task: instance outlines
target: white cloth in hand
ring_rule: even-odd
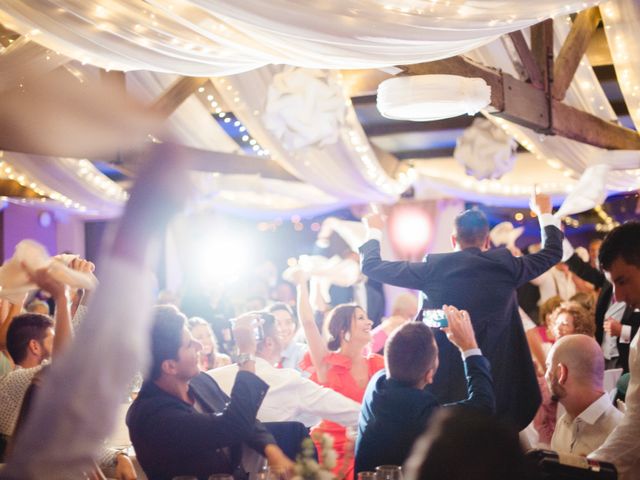
[[[25,293],[38,288],[36,284],[32,283],[26,268],[33,270],[49,267],[55,279],[73,288],[95,289],[98,282],[93,273],[75,271],[68,266],[76,256],[67,254],[50,257],[42,245],[32,240],[23,240],[17,245],[13,256],[0,267],[0,297],[14,303],[20,303]]]

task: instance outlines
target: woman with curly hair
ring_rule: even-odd
[[[591,312],[575,301],[564,302],[553,311],[552,318],[553,332],[556,340],[570,334],[583,334],[593,337],[595,334],[595,320]]]

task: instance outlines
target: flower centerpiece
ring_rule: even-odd
[[[336,466],[337,459],[337,455],[333,447],[333,437],[327,434],[318,435],[316,439],[319,443],[321,451],[320,463],[316,460],[314,444],[312,438],[306,438],[302,443],[302,452],[297,456],[292,480],[334,480],[334,476],[331,470]]]

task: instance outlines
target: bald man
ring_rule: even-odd
[[[558,419],[551,443],[551,448],[559,452],[586,456],[603,444],[607,437],[623,417],[622,413],[614,407],[608,393],[603,390],[604,358],[599,345],[593,338],[585,335],[569,335],[563,337],[554,344],[547,358],[546,379],[553,397],[561,403],[567,412]]]

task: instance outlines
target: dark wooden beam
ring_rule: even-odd
[[[603,119],[564,104],[553,99],[552,103],[553,133],[577,141],[606,149],[633,150],[640,150],[640,134],[633,130],[610,123]]]
[[[189,169],[206,172],[226,174],[257,174],[267,178],[291,181],[300,181],[296,177],[287,171],[275,161],[264,157],[253,156],[211,151],[178,145],[173,146],[179,156],[186,164]],[[122,164],[126,166],[124,171],[130,176],[135,176],[141,161],[139,154],[133,153],[122,155]],[[114,167],[121,169],[120,165]]]
[[[535,59],[542,76],[544,83],[544,90],[548,92],[550,90],[553,79],[553,58],[554,54],[553,45],[553,19],[548,19],[531,27],[531,48],[532,54]]]
[[[470,126],[474,118],[473,116],[464,115],[457,117],[446,119],[427,122],[399,121],[392,121],[383,123],[363,124],[363,128],[366,134],[370,137],[408,133],[418,133],[439,131],[446,130],[456,130],[466,128]]]
[[[452,157],[455,147],[442,147],[440,148],[397,151],[391,153],[400,160],[404,160],[416,158],[419,159],[424,159],[446,157]]]
[[[152,106],[153,110],[166,118],[177,109],[189,96],[195,92],[197,88],[201,86],[210,79],[202,77],[182,77],[167,89],[159,98],[155,100]]]
[[[540,69],[537,62],[530,49],[522,32],[523,31],[517,31],[509,34],[511,40],[524,68],[529,80],[533,86],[539,89],[544,89],[544,80]]]
[[[597,6],[585,10],[579,13],[575,19],[571,29],[555,61],[554,68],[554,74],[552,90],[552,97],[557,100],[563,100],[582,59],[586,52],[591,39],[597,28],[601,20],[599,8]]]

